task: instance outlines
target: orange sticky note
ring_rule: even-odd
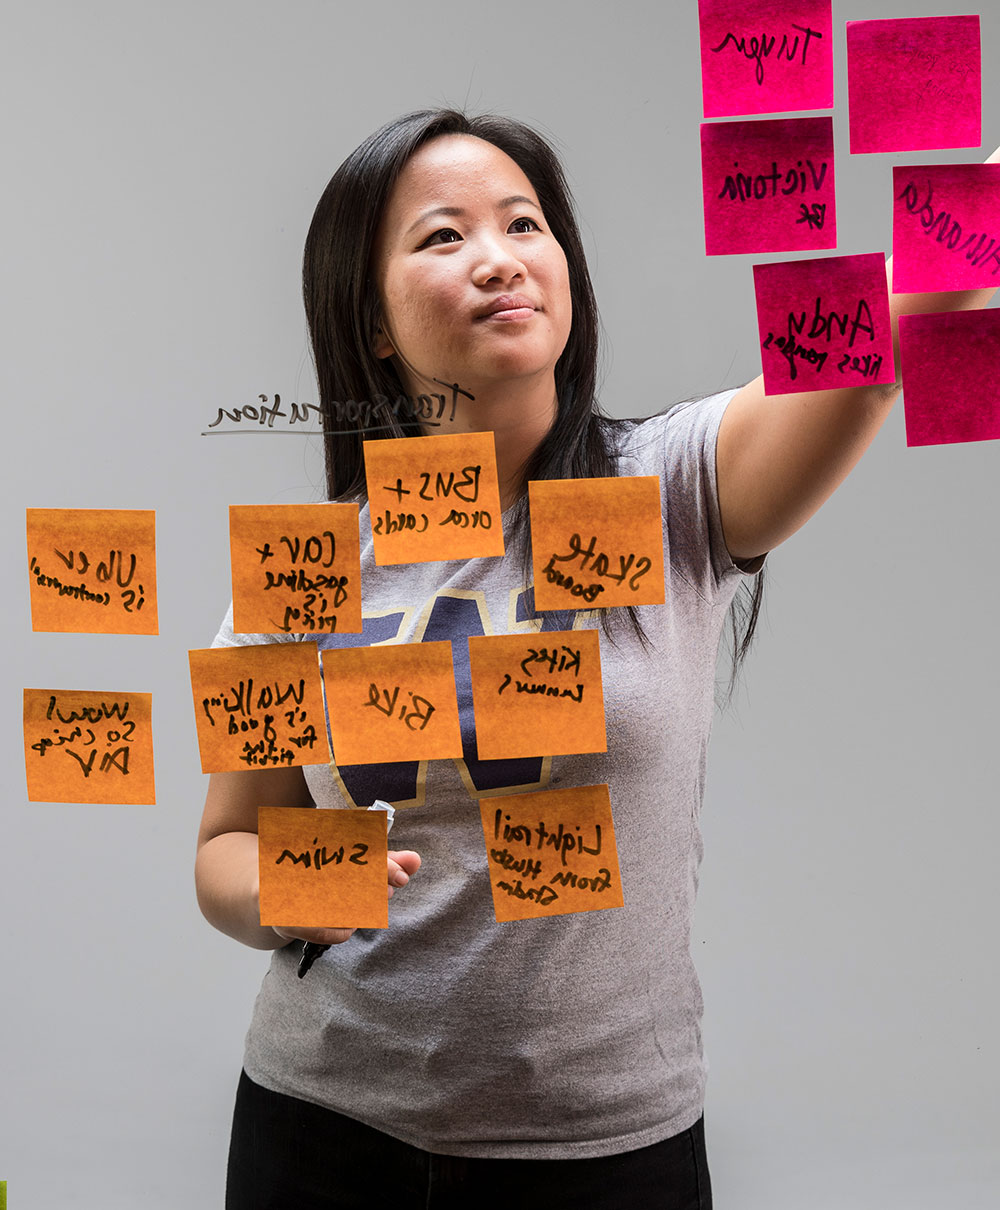
[[[468,638],[478,758],[482,760],[607,751],[598,632],[594,630],[578,630]]]
[[[254,506],[229,506],[234,629],[238,633],[315,633],[358,632],[362,631],[360,551],[358,523],[359,505],[347,503]]]
[[[499,922],[588,911],[624,906],[608,786],[594,785],[481,800],[480,807],[496,918]]]
[[[33,631],[148,634],[158,634],[155,556],[155,512],[151,510],[53,509],[27,509],[27,539],[32,625]]]
[[[492,432],[364,441],[363,449],[376,564],[382,565],[439,561],[503,555],[504,549],[494,438]]]
[[[450,641],[355,648],[325,649],[322,654],[324,681],[336,764],[345,765],[461,757],[463,753]]]
[[[386,928],[388,924],[386,812],[366,810],[264,807],[258,809],[260,913],[261,926],[300,927]]]
[[[150,694],[71,690],[23,689],[25,767],[29,801],[77,803],[155,804],[155,798]]]
[[[662,523],[658,475],[631,477],[533,481],[528,484],[535,588],[535,608],[540,611],[628,605],[662,604],[665,600]]]
[[[330,760],[316,642],[304,641],[226,648],[190,650],[189,659],[197,731],[203,772],[211,772],[325,763]]]

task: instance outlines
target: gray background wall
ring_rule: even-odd
[[[317,499],[321,490],[320,448],[306,437],[199,437],[216,412],[278,391],[286,401],[316,399],[298,285],[301,246],[312,210],[334,166],[377,124],[405,110],[445,102],[529,119],[558,142],[577,198],[608,338],[603,400],[615,414],[636,414],[752,377],[759,370],[750,257],[704,258],[701,223],[696,2],[496,6],[444,0],[364,6],[319,0],[42,3],[4,5],[0,74],[3,161],[3,559],[12,572],[2,600],[7,638],[0,888],[3,927],[0,1003],[0,1170],[17,1210],[71,1206],[118,1210],[220,1207],[230,1108],[250,1006],[267,960],[212,931],[196,911],[191,870],[202,797],[185,650],[209,644],[229,597],[227,505]],[[707,848],[695,943],[707,1003],[705,1038],[712,1067],[706,1121],[718,1205],[743,1210],[993,1208],[1000,1181],[998,906],[996,547],[1000,452],[996,442],[907,450],[899,406],[854,475],[808,526],[770,558],[767,613],[735,706],[716,723],[704,824]],[[157,638],[32,634],[23,566],[25,506],[156,508],[162,632]],[[148,808],[27,803],[19,716],[22,686],[143,690],[153,692],[158,805]],[[982,159],[1000,138],[995,75],[984,79],[984,149],[848,158],[844,21],[970,11],[964,0],[835,2],[840,253],[887,249],[891,238],[891,164]],[[983,5],[983,63],[1000,52],[1000,14]]]

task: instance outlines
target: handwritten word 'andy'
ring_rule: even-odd
[[[723,41],[719,46],[711,47],[712,53],[721,53],[730,43],[736,52],[756,62],[755,77],[758,85],[763,84],[764,74],[763,62],[773,53],[777,38],[776,34],[770,37],[763,33],[760,37],[740,38],[728,31]],[[795,63],[799,56],[799,35],[795,34],[790,44],[787,32],[782,37],[776,56],[776,62],[784,61]],[[792,28],[803,34],[800,65],[805,66],[808,46],[811,37],[822,39],[822,32],[792,23]]]
[[[927,181],[927,196],[921,205],[917,185],[911,180],[896,199],[903,201],[909,213],[918,217],[926,235],[933,236],[938,243],[952,251],[964,254],[965,258],[976,267],[985,263],[993,262],[992,275],[1000,271],[1000,243],[994,237],[974,232],[966,236],[963,243],[963,228],[950,212],[941,209],[935,214],[932,204],[933,192],[931,182]]]
[[[865,299],[860,299],[852,317],[849,311],[839,312],[835,310],[823,311],[821,297],[817,297],[808,331],[806,331],[807,311],[789,312],[787,336],[775,337],[774,332],[769,332],[761,347],[765,350],[774,344],[788,362],[790,379],[796,379],[798,359],[815,366],[819,374],[829,355],[828,351],[820,351],[798,339],[803,335],[814,341],[824,339],[829,344],[838,333],[842,337],[848,334],[848,349],[852,348],[860,333],[867,333],[870,342],[875,339],[875,326],[869,305]],[[837,367],[840,371],[855,370],[862,373],[863,377],[877,378],[883,361],[882,356],[869,354],[864,358],[854,357],[849,353],[844,353]]]
[[[753,175],[739,172],[727,176],[718,197],[745,202],[749,200],[760,200],[770,197],[777,197],[779,193],[786,196],[808,192],[810,187],[817,192],[822,188],[828,165],[824,160],[817,168],[812,159],[806,158],[804,162],[808,172],[804,169],[802,160],[797,160],[797,167],[789,168],[783,172],[779,169],[777,161],[772,160],[771,172]],[[734,161],[734,168],[739,168],[739,161]]]

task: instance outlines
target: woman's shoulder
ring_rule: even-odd
[[[721,418],[737,388],[731,388],[721,392],[677,402],[649,416],[609,421],[609,436],[618,456],[620,474],[657,473],[666,466],[704,452],[707,447],[713,448]],[[623,463],[628,461],[649,467],[645,472],[625,469]]]

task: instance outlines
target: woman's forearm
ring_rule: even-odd
[[[262,950],[276,949],[288,944],[288,940],[278,935],[273,929],[259,925],[259,910],[258,835],[250,832],[226,832],[213,837],[199,848],[195,865],[195,877],[198,902],[204,916],[215,928],[248,946]]]

